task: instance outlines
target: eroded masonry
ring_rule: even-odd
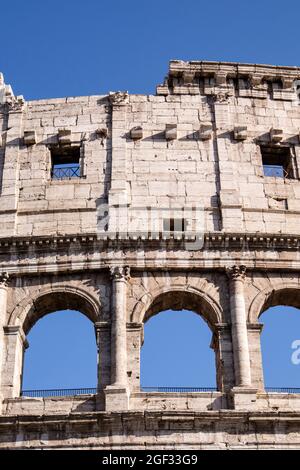
[[[259,317],[268,307],[281,304],[300,307],[299,209],[300,195],[300,68],[228,63],[171,61],[167,78],[154,95],[130,95],[125,92],[115,92],[108,95],[29,101],[15,95],[0,76],[0,350],[0,448],[148,448],[270,448],[300,448],[300,393],[273,392],[265,389],[262,367],[260,336],[262,328]],[[94,393],[60,397],[35,397],[22,394],[22,367],[28,332],[43,315],[62,309],[76,309],[93,321],[99,351],[98,388]],[[149,318],[165,309],[189,309],[201,315],[209,325],[216,359],[217,391],[143,391],[140,386],[140,352],[143,341],[143,325]]]

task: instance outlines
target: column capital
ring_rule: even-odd
[[[0,272],[0,288],[3,287],[7,287],[9,278],[9,274],[6,272]]]
[[[226,267],[226,272],[230,280],[240,280],[244,281],[246,274],[246,266],[242,265],[234,265],[227,268]]]
[[[110,272],[112,279],[116,281],[120,280],[123,281],[127,281],[130,277],[130,267],[126,266],[111,266],[110,268]]]
[[[109,100],[112,105],[116,105],[118,106],[127,104],[129,100],[129,96],[127,91],[118,91],[116,92],[110,92],[108,96]]]
[[[230,96],[228,92],[223,92],[221,91],[213,95],[213,97],[215,104],[228,104]]]

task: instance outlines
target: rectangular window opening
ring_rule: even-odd
[[[260,147],[261,152],[264,176],[283,178],[295,178],[291,152],[289,147],[263,146]]]
[[[163,230],[167,232],[183,232],[186,230],[187,222],[185,219],[181,218],[167,218],[163,220]]]
[[[51,153],[51,179],[62,179],[79,178],[81,177],[80,160],[80,147],[73,147],[70,146],[66,147],[54,147],[50,149]]]

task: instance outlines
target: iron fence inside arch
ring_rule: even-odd
[[[79,388],[77,389],[55,389],[33,390],[23,390],[21,393],[21,397],[46,398],[49,397],[57,397],[74,396],[92,394],[97,394],[99,389],[95,388]]]
[[[267,392],[274,393],[287,393],[296,394],[300,394],[300,388],[290,387],[265,387],[265,391]]]
[[[144,392],[216,392],[218,388],[212,387],[141,387],[141,391]]]
[[[21,397],[43,398],[52,397],[63,397],[85,395],[94,395],[99,393],[99,389],[91,387],[87,388],[67,389],[52,389],[30,390],[23,390],[21,393]],[[147,392],[170,393],[174,392],[177,393],[200,392],[216,392],[218,391],[216,387],[154,387],[141,387],[141,392]],[[268,393],[281,393],[300,394],[300,388],[292,387],[266,387],[265,390]]]

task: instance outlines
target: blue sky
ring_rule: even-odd
[[[198,314],[188,311],[165,311],[151,318],[145,325],[145,341],[141,353],[141,385],[149,386],[215,387],[215,360],[213,351],[210,349],[211,333],[208,327]],[[94,330],[92,323],[83,315],[78,312],[64,311],[43,317],[29,332],[28,338],[30,346],[25,355],[24,378],[23,389],[72,388],[96,387],[97,360]],[[259,320],[264,323],[261,341],[265,381],[265,385],[271,387],[300,387],[300,365],[292,363],[292,355],[295,350],[292,346],[293,341],[300,340],[300,311],[294,308],[278,306],[265,311]]]
[[[276,64],[281,65],[300,65],[299,44],[300,5],[298,1],[261,1],[216,0],[212,2],[197,0],[183,2],[167,0],[162,1],[112,0],[105,2],[98,0],[31,0],[23,1],[11,0],[1,4],[1,37],[0,71],[5,74],[6,82],[11,84],[16,94],[23,94],[26,99],[33,99],[108,93],[115,90],[127,90],[131,93],[154,93],[156,85],[164,80],[170,59],[232,61]],[[95,385],[96,358],[93,326],[83,315],[67,312],[42,318],[29,334],[30,348],[26,354],[24,387],[29,388],[74,387]],[[170,312],[151,319],[145,327],[145,343],[142,353],[142,380],[145,385],[213,385],[213,355],[209,347],[210,333],[200,318],[187,312],[170,314]],[[267,385],[282,386],[300,386],[300,366],[291,365],[291,342],[300,336],[300,313],[283,308],[263,315],[266,325],[262,336],[264,360],[267,365],[266,379]]]
[[[156,84],[162,81],[167,71],[169,59],[238,61],[287,65],[300,65],[299,52],[299,29],[300,3],[295,0],[287,0],[283,3],[276,0],[253,0],[249,2],[234,0],[215,0],[211,2],[200,0],[181,1],[161,0],[144,1],[140,0],[111,0],[107,2],[99,0],[26,0],[11,0],[1,3],[1,33],[2,41],[0,61],[0,70],[5,73],[6,81],[12,84],[16,94],[22,94],[28,99],[97,94],[103,94],[115,90],[127,90],[131,93],[154,93]]]
[[[179,312],[167,311],[153,317],[145,325],[145,340],[141,356],[141,383],[145,386],[215,386],[214,354],[209,347],[211,339],[211,332],[199,315],[189,311]],[[95,337],[92,323],[88,319],[78,312],[65,311],[46,316],[37,323],[28,336],[30,346],[26,353],[26,358],[24,370],[24,388],[28,389],[61,388],[69,388],[96,386],[96,350]]]

